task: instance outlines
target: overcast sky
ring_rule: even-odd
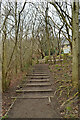
[[[51,10],[56,11],[54,7],[53,6],[49,4],[49,13],[48,11],[49,16],[52,16],[50,17],[54,16],[54,18],[53,18],[55,22],[61,24],[61,22],[56,12],[54,12],[54,15],[50,12]],[[38,3],[42,2],[46,2],[47,0],[27,0],[26,1],[27,2],[34,2],[34,3],[38,2]],[[15,0],[2,0],[3,3],[7,1],[8,3],[8,1],[13,2],[15,2]],[[69,2],[73,0],[56,0],[58,2],[66,1]],[[21,3],[22,3],[23,6],[24,1],[25,3],[25,0],[16,0]],[[71,11],[70,7],[68,7],[69,11],[69,15],[71,16]],[[48,0],[49,1],[55,1],[53,0]],[[26,7],[25,9],[27,9],[27,4]],[[70,33],[71,35],[71,30]],[[33,11],[32,10],[32,12],[33,12]]]

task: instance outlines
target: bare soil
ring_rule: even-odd
[[[50,104],[48,99],[27,99],[23,100],[25,99],[21,100],[23,99],[18,99],[14,105],[12,109],[9,113],[9,116],[7,117],[12,118],[59,118],[60,117],[58,112],[55,110],[53,109],[55,109],[52,104],[51,102]]]

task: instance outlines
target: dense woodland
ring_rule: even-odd
[[[80,39],[79,24],[80,20],[79,5],[79,1],[71,2],[56,2],[51,1],[37,2],[31,2],[26,0],[25,2],[16,2],[3,1],[0,3],[1,7],[1,17],[0,15],[1,20],[1,24],[0,29],[1,33],[2,45],[1,44],[2,49],[0,53],[0,60],[2,63],[2,91],[5,92],[9,87],[11,83],[11,80],[12,76],[15,76],[22,72],[26,71],[29,67],[35,64],[39,63],[39,60],[47,61],[47,64],[49,60],[51,65],[52,64],[56,64],[56,59],[58,55],[60,61],[63,54],[65,58],[69,57],[69,54],[65,54],[65,55],[62,52],[62,42],[68,41],[70,46],[70,51],[71,51],[70,55],[72,62],[72,80],[71,78],[72,85],[76,90],[76,92],[74,96],[79,95],[80,84],[80,46]]]

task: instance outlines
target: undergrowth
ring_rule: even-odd
[[[49,66],[51,72],[53,72],[55,81],[55,83],[56,87],[57,85],[56,90],[54,93],[54,98],[55,96],[56,95],[60,105],[60,111],[63,118],[78,118],[78,104],[79,100],[78,97],[79,93],[77,89],[74,88],[72,84],[72,79],[71,81],[72,77],[72,62],[71,58],[66,60],[66,58],[64,59],[63,57],[63,62],[61,63],[59,62],[55,64]]]

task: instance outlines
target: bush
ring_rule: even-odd
[[[27,70],[29,68],[30,64],[25,64],[23,70]]]
[[[49,57],[50,56],[45,56],[44,59],[45,59],[45,63],[48,63]]]

